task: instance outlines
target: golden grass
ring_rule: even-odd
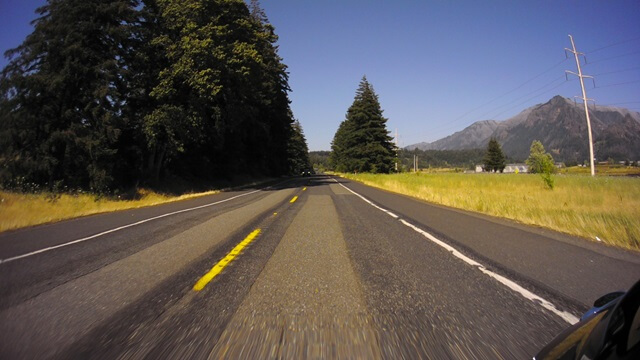
[[[115,198],[97,198],[92,194],[81,194],[73,195],[67,194],[53,195],[49,193],[27,194],[0,191],[0,232],[4,231],[88,215],[150,206],[197,197],[218,193],[220,191],[214,191],[186,194],[179,196],[171,196],[142,189],[137,192],[140,198],[136,200],[119,200]]]
[[[596,165],[596,175],[618,176],[622,176],[633,175],[640,176],[640,167],[636,167],[617,165]],[[577,174],[590,175],[590,167],[583,167],[575,166],[571,167],[559,169],[559,173],[564,174]]]
[[[576,175],[555,175],[555,190],[546,189],[541,178],[532,174],[470,174],[448,173],[406,173],[387,175],[359,174],[341,174],[341,176],[361,182],[368,185],[407,195],[435,203],[510,219],[526,224],[539,226],[597,241],[596,237],[605,243],[629,249],[640,249],[640,178],[600,176],[596,177]]]

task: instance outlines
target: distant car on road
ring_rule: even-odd
[[[592,359],[640,359],[640,280],[626,292],[616,292],[605,295],[594,302],[594,307],[585,313],[579,322],[570,327],[560,334],[534,357],[534,360],[559,359]]]
[[[304,170],[301,175],[304,177],[307,177],[312,175],[315,173],[311,170]]]

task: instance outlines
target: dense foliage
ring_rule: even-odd
[[[312,165],[315,170],[322,172],[328,169],[332,169],[329,163],[330,151],[312,151],[308,154]]]
[[[553,190],[554,182],[551,174],[555,172],[556,170],[553,158],[550,154],[546,153],[543,145],[540,141],[534,140],[531,145],[529,158],[525,161],[529,167],[529,173],[536,173],[540,174],[547,187]]]
[[[531,145],[530,154],[526,162],[529,167],[529,173],[543,173],[548,172],[550,173],[555,171],[555,167],[553,158],[550,154],[545,151],[544,147],[540,141],[534,140]]]
[[[248,6],[241,0],[50,0],[37,11],[34,30],[19,47],[5,53],[10,63],[2,70],[0,90],[0,185],[14,188],[32,184],[53,188],[69,187],[90,189],[99,192],[146,183],[156,183],[170,175],[190,179],[209,179],[230,178],[238,174],[259,175],[280,175],[296,169],[296,161],[308,162],[307,154],[300,152],[301,126],[294,127],[288,96],[289,89],[286,68],[278,54],[274,29],[255,0]]]
[[[347,111],[346,118],[340,125],[332,142],[332,152],[330,156],[330,164],[338,172],[357,172],[388,173],[394,168],[395,148],[391,141],[392,140],[386,128],[387,119],[382,116],[383,111],[379,102],[378,97],[370,83],[363,77],[357,90],[354,101]]]
[[[491,172],[502,172],[506,166],[506,158],[499,143],[495,138],[491,138],[488,144],[485,156],[483,159],[483,167],[484,171]]]
[[[310,160],[308,147],[303,130],[299,122],[295,121],[293,125],[293,134],[290,138],[288,147],[289,151],[289,171],[293,174],[301,174],[305,171],[310,171],[312,167]]]

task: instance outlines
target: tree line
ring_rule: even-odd
[[[445,150],[423,150],[415,148],[411,150],[403,149],[399,150],[398,154],[399,162],[399,171],[408,171],[413,169],[414,156],[418,157],[418,166],[421,168],[433,167],[440,168],[446,168],[453,167],[467,169],[475,169],[476,165],[482,163],[483,158],[486,153],[484,149]]]
[[[0,90],[0,185],[6,188],[20,188],[22,184],[38,184],[51,188],[81,188],[99,192],[145,184],[157,184],[172,175],[187,179],[210,179],[231,178],[237,174],[274,176],[298,172],[300,167],[309,167],[306,140],[290,109],[288,75],[276,44],[278,36],[256,0],[247,5],[243,0],[50,0],[37,10],[34,30],[20,46],[5,53],[10,63],[2,70]]]

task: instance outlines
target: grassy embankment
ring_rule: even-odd
[[[93,194],[60,194],[42,193],[28,194],[0,191],[0,232],[29,226],[94,214],[150,206],[217,193],[218,191],[212,191],[174,196],[141,189],[138,193],[137,200],[120,200],[116,198],[102,197],[100,198]]]
[[[630,249],[640,250],[640,178],[603,176],[555,175],[555,188],[551,190],[546,189],[541,178],[532,174],[477,174],[443,173],[412,173],[385,175],[359,174],[342,174],[342,176],[373,186],[425,200],[431,202],[515,220],[522,223],[544,227],[597,241],[596,237],[608,244]]]

